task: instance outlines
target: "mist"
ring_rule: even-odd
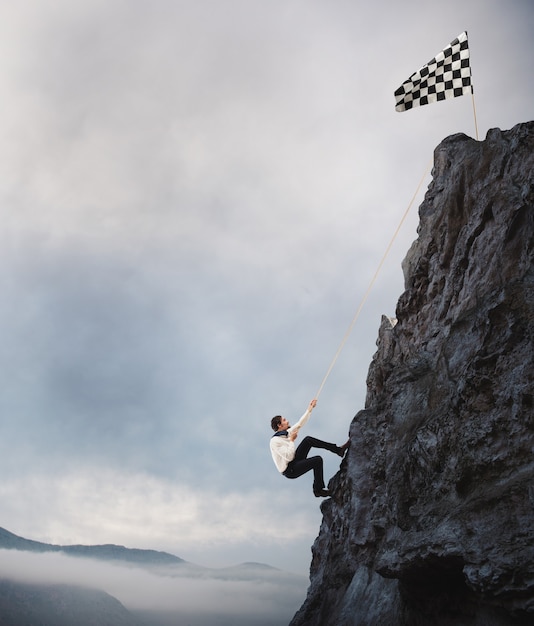
[[[197,567],[191,564],[148,571],[137,567],[72,557],[60,553],[48,554],[35,554],[12,550],[0,550],[0,578],[31,585],[66,585],[82,587],[104,591],[119,600],[128,610],[136,612],[154,612],[172,614],[203,615],[212,614],[221,619],[225,616],[255,616],[259,619],[289,619],[303,602],[308,582],[305,577],[291,575],[278,570],[250,564],[245,571],[240,567],[215,570]]]

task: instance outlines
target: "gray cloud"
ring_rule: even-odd
[[[464,29],[469,30],[480,136],[493,126],[509,127],[531,116],[532,7],[530,2],[488,2],[436,4],[380,2],[366,8],[352,2],[150,2],[55,2],[0,3],[0,90],[0,151],[1,185],[0,272],[3,394],[0,399],[0,467],[10,501],[4,499],[0,512],[10,530],[37,538],[69,536],[75,542],[144,542],[155,536],[159,547],[200,555],[203,550],[229,558],[215,504],[254,501],[270,528],[252,516],[231,548],[245,561],[263,553],[279,564],[288,552],[304,572],[321,515],[307,477],[290,484],[277,475],[268,453],[269,417],[280,412],[297,419],[313,396],[439,140],[454,132],[474,133],[472,105],[465,97],[402,114],[394,113],[393,89]],[[365,379],[382,313],[392,314],[403,286],[400,262],[416,234],[417,216],[414,206],[324,391],[309,429],[317,436],[341,442],[365,396]],[[105,480],[87,481],[92,468],[117,476],[148,476],[155,491],[179,506],[173,495],[191,489],[205,506],[198,536],[190,525],[179,536],[156,516],[145,531],[139,518],[112,514],[113,525],[100,524],[117,493],[108,491]],[[298,538],[260,541],[278,523],[304,528]],[[131,511],[150,496],[127,481],[124,510]],[[84,521],[70,512],[90,490]],[[328,475],[337,471],[336,459],[324,458]],[[50,487],[42,499],[39,475]],[[38,502],[39,520],[28,513]]]

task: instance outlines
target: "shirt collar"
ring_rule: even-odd
[[[282,436],[288,436],[288,431],[286,430],[281,430],[283,431],[278,431],[274,433],[273,437]]]

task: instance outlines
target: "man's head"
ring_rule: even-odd
[[[271,422],[271,426],[274,431],[276,432],[280,430],[285,430],[289,427],[289,423],[287,419],[279,415],[272,418]]]

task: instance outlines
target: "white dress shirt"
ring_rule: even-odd
[[[288,465],[294,458],[296,449],[294,442],[290,440],[289,435],[291,432],[298,431],[308,420],[311,414],[311,410],[308,408],[304,414],[295,425],[288,428],[288,435],[285,436],[273,436],[270,441],[270,448],[273,460],[279,472],[282,473],[286,470]]]

